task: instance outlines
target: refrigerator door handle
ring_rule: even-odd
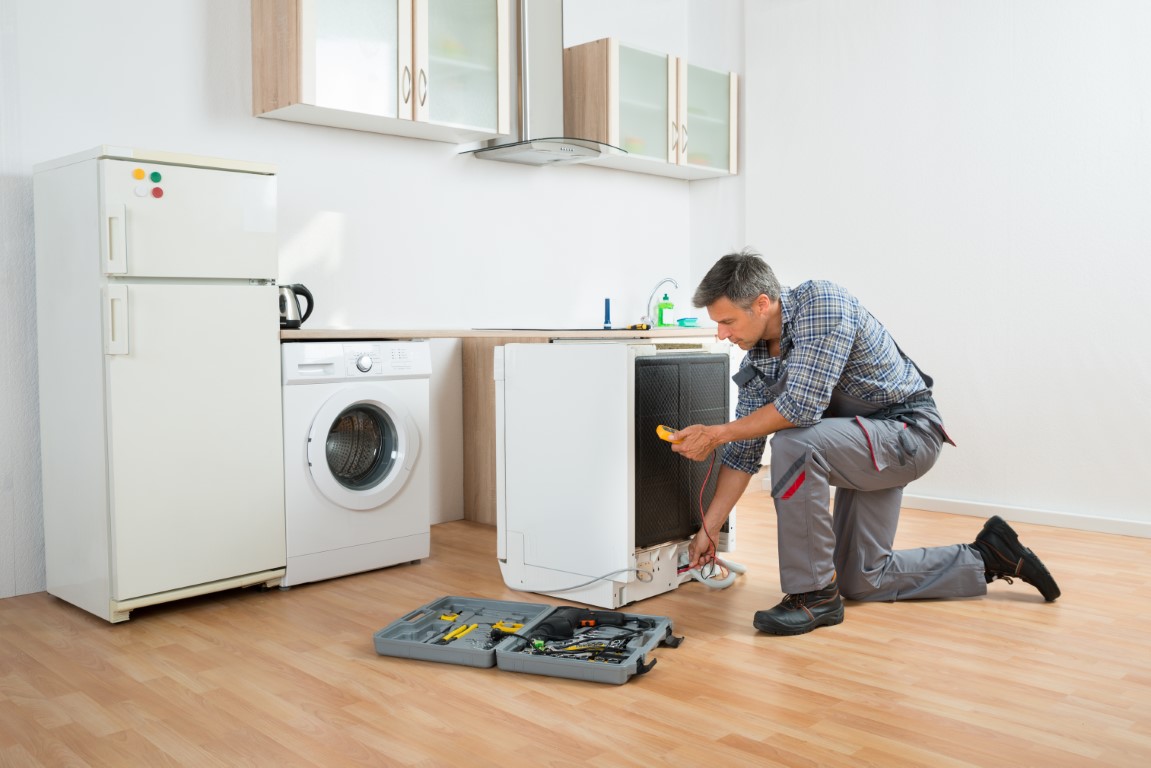
[[[108,204],[106,211],[106,232],[104,274],[123,274],[127,273],[126,244],[126,208],[124,204]]]
[[[128,285],[108,285],[103,288],[104,306],[104,349],[106,355],[129,355],[128,320]]]

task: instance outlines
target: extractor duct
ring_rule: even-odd
[[[624,150],[592,140],[563,136],[563,0],[519,0],[518,17],[519,140],[468,151],[479,158],[532,165],[572,164],[610,155],[626,155]]]

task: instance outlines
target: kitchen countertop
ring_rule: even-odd
[[[564,339],[693,338],[714,336],[716,329],[712,327],[677,327],[673,328],[655,328],[647,330],[611,329],[558,329],[536,328],[510,329],[308,329],[280,330],[281,341],[310,341],[400,339],[455,338],[543,337]]]

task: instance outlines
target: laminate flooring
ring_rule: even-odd
[[[0,766],[655,766],[1142,766],[1151,764],[1151,621],[1144,601],[1151,597],[1151,540],[1015,523],[1023,542],[1044,559],[1064,593],[1049,605],[1026,583],[993,582],[986,597],[959,600],[848,604],[845,623],[791,638],[764,636],[751,627],[751,614],[780,600],[771,498],[753,485],[738,507],[736,551],[727,556],[749,569],[726,591],[690,583],[624,610],[670,617],[684,644],[651,652],[657,666],[621,686],[381,656],[373,648],[372,633],[415,608],[445,595],[562,604],[558,599],[512,591],[503,584],[495,557],[495,528],[464,521],[433,526],[431,556],[422,562],[281,590],[238,590],[137,610],[129,621],[113,626],[42,592],[0,600]],[[973,540],[982,519],[905,509],[897,545],[913,547]]]

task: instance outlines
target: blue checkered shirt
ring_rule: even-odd
[[[926,387],[913,362],[901,354],[888,331],[844,288],[828,281],[809,281],[781,291],[782,331],[779,356],[772,356],[764,340],[748,351],[740,367],[754,366],[760,374],[739,389],[736,418],[744,417],[772,402],[782,416],[799,427],[818,424],[828,407],[833,389],[875,405],[875,409],[901,402]],[[767,437],[727,443],[722,460],[725,465],[752,474],[760,468]],[[787,378],[781,393],[770,391],[770,386],[786,374]]]

